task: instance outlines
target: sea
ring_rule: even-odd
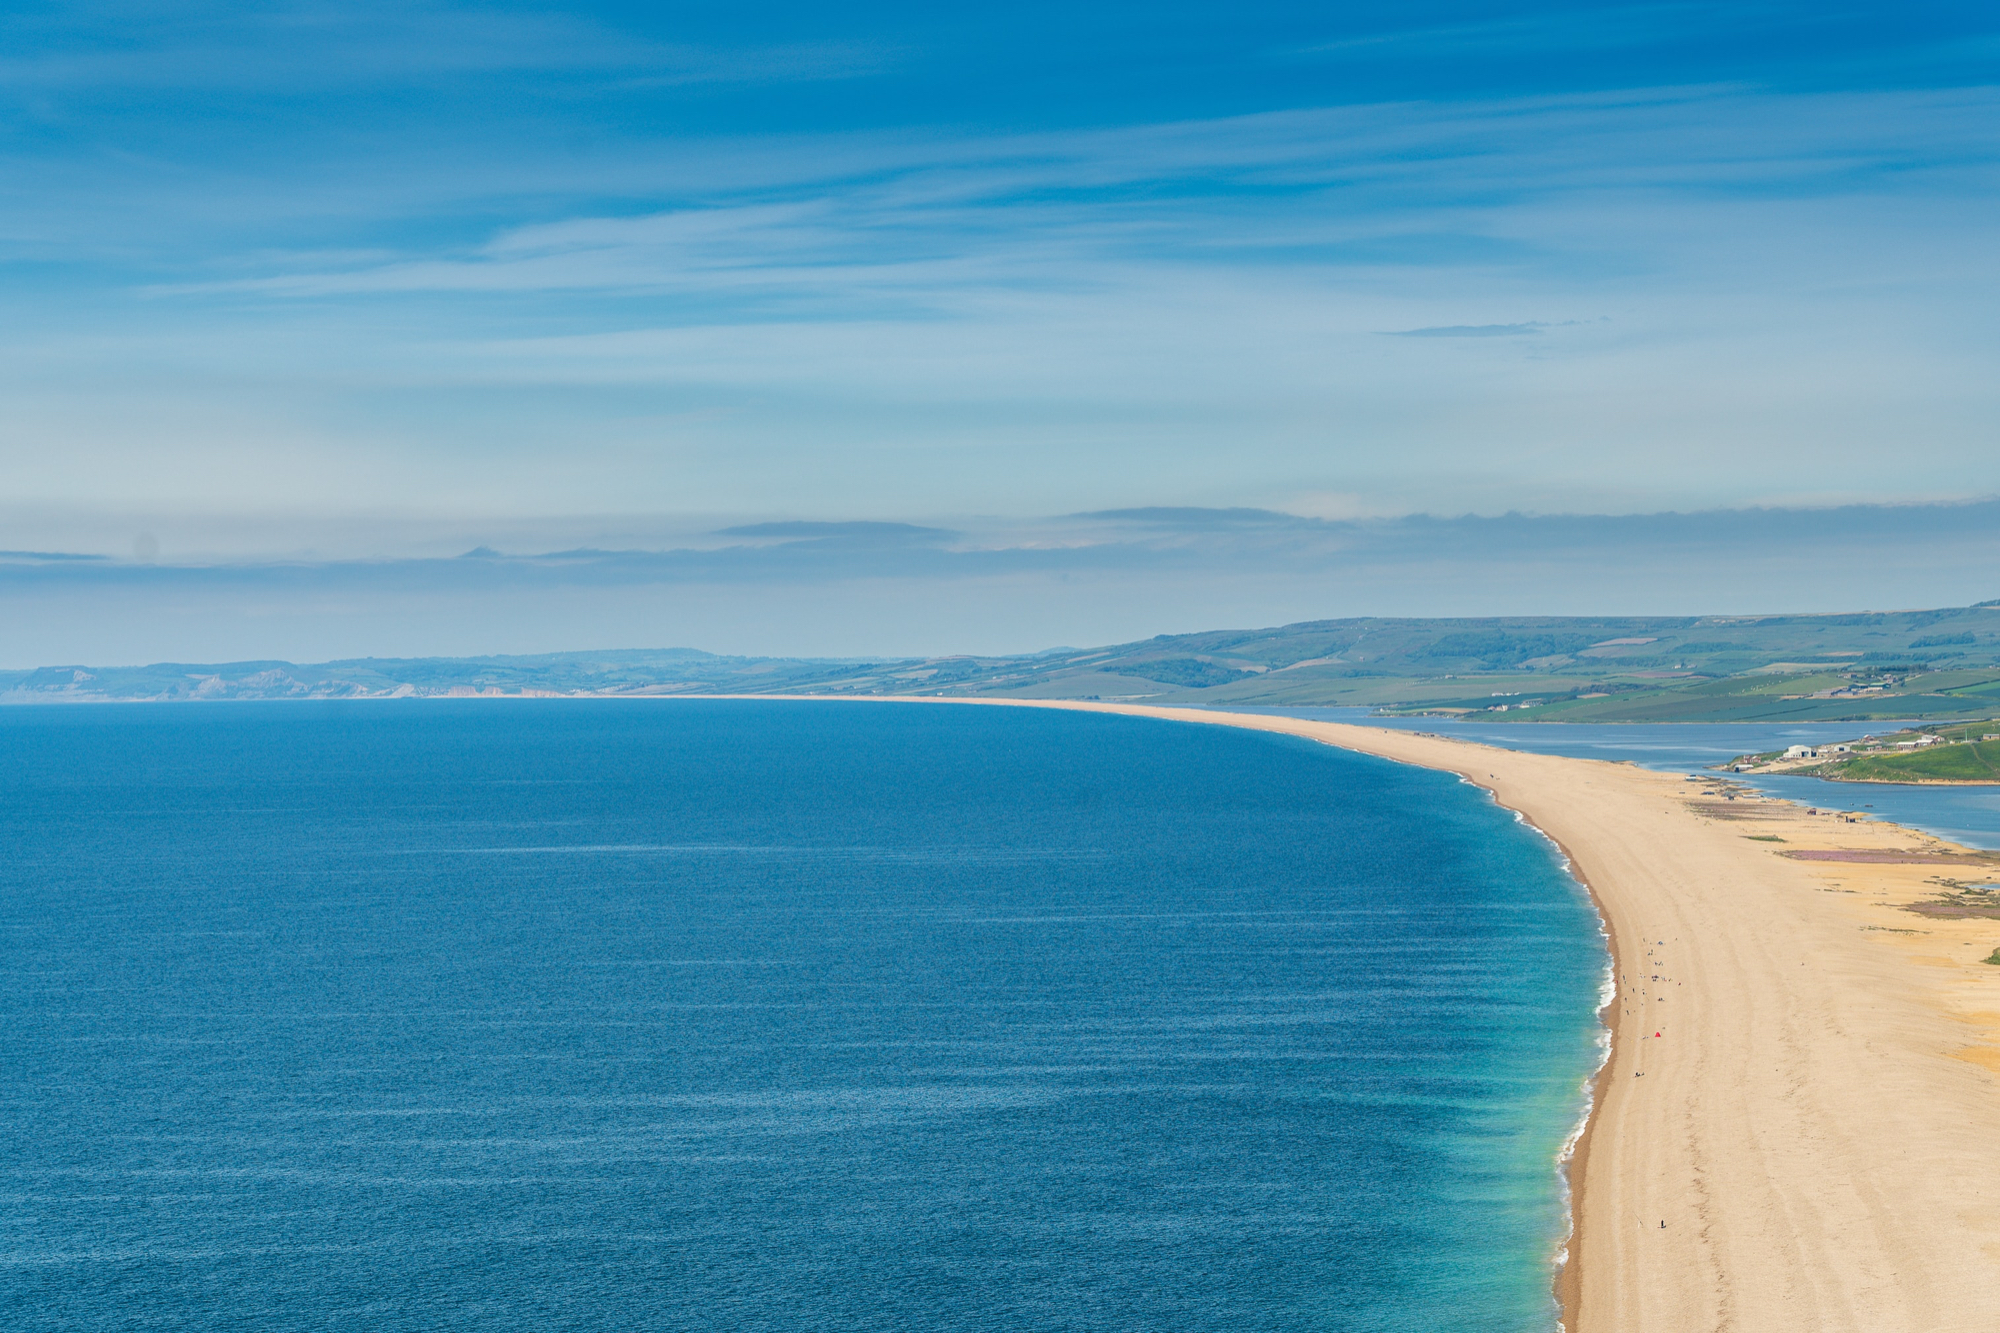
[[[1568,1227],[1559,1159],[1583,1112],[1607,956],[1595,913],[1548,841],[1459,779],[1280,736],[1119,716],[961,705],[714,700],[409,700],[14,708],[0,712],[0,1318],[8,1330],[1315,1330],[1544,1333],[1555,1325],[1550,1279]]]

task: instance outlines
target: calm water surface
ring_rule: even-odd
[[[1456,779],[1285,738],[1135,719],[1007,709],[708,701],[21,708],[0,713],[0,1316],[8,1329],[1540,1330],[1549,1328],[1548,1261],[1563,1222],[1553,1162],[1596,1054],[1592,1014],[1604,959],[1593,914],[1543,842]]]

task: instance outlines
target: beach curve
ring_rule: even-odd
[[[2000,946],[2000,919],[1931,920],[1907,910],[1933,894],[1938,855],[1967,852],[1900,826],[1849,821],[1777,800],[1704,799],[1697,784],[1625,764],[1524,753],[1419,733],[1272,716],[1104,702],[933,698],[922,700],[1102,712],[1281,733],[1461,775],[1555,841],[1596,903],[1607,930],[1619,991],[1605,1016],[1612,1038],[1571,1163],[1572,1231],[1556,1287],[1565,1327],[1575,1333],[1676,1333],[1680,1330],[1918,1333],[1989,1328],[2000,1303],[2000,1143],[1988,1132],[2000,1104],[2000,966],[1985,965],[1986,951]],[[1802,849],[1878,854],[1864,859],[1798,859]]]

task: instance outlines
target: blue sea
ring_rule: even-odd
[[[1457,779],[1278,736],[1133,718],[1022,709],[805,702],[474,701],[29,707],[0,712],[0,1325],[11,1330],[1367,1330],[1549,1330],[1551,1263],[1566,1228],[1556,1160],[1582,1109],[1605,957],[1595,915],[1547,842]]]

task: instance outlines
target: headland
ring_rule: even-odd
[[[1809,775],[1831,781],[1903,785],[2000,786],[2000,721],[1986,718],[1955,724],[1927,724],[1886,734],[1869,734],[1845,743],[1789,746],[1786,750],[1739,757],[1730,767],[1740,773]]]

